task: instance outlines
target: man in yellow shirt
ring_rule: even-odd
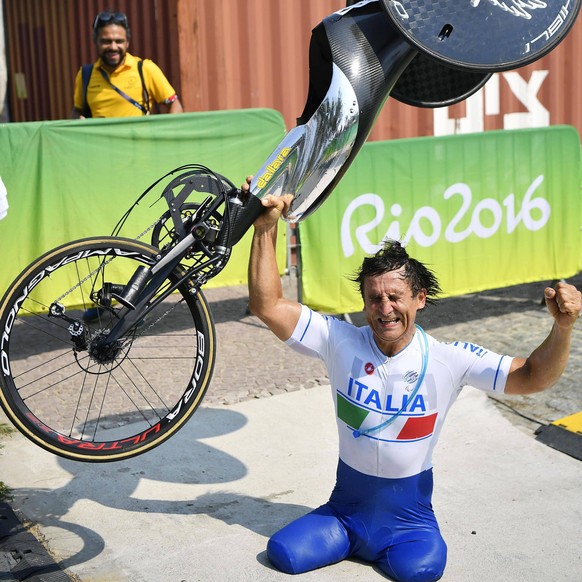
[[[158,66],[152,61],[148,59],[141,60],[127,52],[131,34],[126,15],[120,12],[105,11],[97,15],[93,27],[93,36],[99,58],[93,65],[85,88],[83,81],[83,66],[78,72],[75,80],[73,118],[98,117],[119,117],[148,115],[156,102],[161,113],[181,113],[183,109],[174,89]]]

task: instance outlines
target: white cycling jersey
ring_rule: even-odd
[[[292,336],[286,343],[296,351],[322,359],[326,364],[334,396],[339,436],[339,457],[352,468],[364,474],[386,478],[400,478],[412,476],[432,467],[432,453],[449,409],[465,385],[470,385],[482,390],[503,393],[512,358],[496,354],[476,345],[465,342],[442,343],[418,329],[410,344],[391,358],[381,352],[375,342],[369,326],[358,327],[335,318],[321,315],[304,306],[300,318]],[[425,374],[415,395],[415,390],[424,370]],[[356,429],[362,436],[353,436]]]

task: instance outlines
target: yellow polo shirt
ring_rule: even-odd
[[[102,75],[100,69],[102,65],[101,58],[94,65],[87,89],[87,101],[92,113],[92,117],[113,117],[144,116],[143,112],[114,90]],[[139,59],[127,52],[123,65],[108,75],[111,82],[130,97],[142,105],[144,104],[142,84],[137,65]],[[174,96],[176,92],[158,66],[152,61],[148,59],[143,59],[143,74],[150,101],[150,110],[154,101],[161,104]],[[74,107],[79,110],[83,109],[82,79],[81,67],[75,79],[74,98]]]

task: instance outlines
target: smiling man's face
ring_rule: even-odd
[[[365,279],[363,291],[364,309],[367,321],[371,328],[377,345],[382,352],[389,356],[393,356],[409,344],[414,335],[416,315],[417,311],[425,306],[427,292],[423,289],[414,297],[410,284],[404,277],[404,266],[403,268],[376,276],[369,277]]]
[[[98,54],[104,64],[112,71],[123,64],[129,46],[129,42],[126,29],[122,26],[117,24],[108,24],[98,30],[95,40]]]

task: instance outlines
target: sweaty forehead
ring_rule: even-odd
[[[370,276],[366,277],[364,284],[364,289],[366,294],[371,295],[386,293],[386,294],[405,293],[411,293],[412,289],[409,281],[405,278],[404,267],[402,268],[384,273],[380,275]]]

